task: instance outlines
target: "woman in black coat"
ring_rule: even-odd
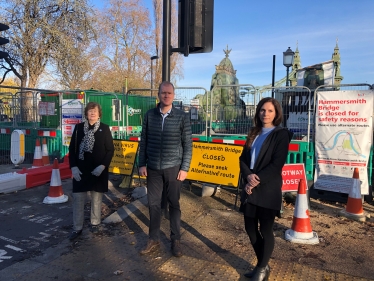
[[[108,125],[100,122],[100,118],[102,115],[102,110],[100,104],[93,102],[89,102],[85,108],[85,115],[86,121],[75,126],[69,148],[69,160],[73,178],[73,231],[68,239],[72,240],[76,238],[82,233],[84,218],[84,206],[88,190],[91,194],[91,229],[94,233],[98,231],[98,227],[101,222],[101,206],[103,193],[108,191],[108,170],[114,151],[113,139]]]
[[[257,106],[254,121],[254,126],[248,134],[246,143],[240,158],[240,164],[241,176],[244,182],[242,187],[240,211],[244,214],[245,229],[249,237],[257,258],[257,264],[253,271],[243,274],[252,280],[258,281],[267,280],[270,273],[269,261],[274,248],[274,243],[273,226],[275,218],[280,212],[282,201],[282,169],[285,163],[288,152],[288,146],[293,134],[286,129],[278,126],[282,123],[282,112],[281,107],[278,101],[272,98],[263,98]]]

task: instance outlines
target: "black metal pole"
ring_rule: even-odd
[[[151,98],[152,96],[153,82],[153,61],[151,57]]]
[[[170,81],[170,65],[171,43],[171,0],[164,0],[163,3],[163,36],[162,57],[162,81]]]
[[[290,86],[289,85],[289,67],[287,67],[287,71],[286,82],[286,87]]]
[[[272,98],[274,98],[274,94],[275,78],[275,67],[276,55],[273,55],[273,59],[272,72]]]

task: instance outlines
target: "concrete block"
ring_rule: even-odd
[[[131,195],[134,199],[138,199],[143,197],[147,195],[147,188],[143,186],[135,188]]]
[[[26,175],[24,174],[20,174],[13,172],[14,173],[10,173],[0,174],[0,193],[8,193],[20,190],[26,189]]]

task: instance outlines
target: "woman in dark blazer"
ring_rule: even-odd
[[[108,191],[108,168],[114,153],[114,148],[112,136],[108,125],[100,122],[100,118],[102,115],[102,110],[100,104],[93,102],[89,102],[85,108],[85,115],[86,121],[75,126],[69,148],[69,160],[73,178],[73,231],[68,239],[72,240],[76,238],[82,233],[84,218],[84,206],[88,190],[91,194],[91,214],[90,218],[91,224],[91,232],[98,232],[98,227],[101,222],[101,206],[103,193]]]
[[[257,264],[253,271],[243,274],[252,280],[258,281],[267,280],[270,274],[270,268],[268,264],[274,248],[274,243],[273,226],[275,218],[280,212],[282,201],[282,176],[281,172],[286,160],[288,152],[288,146],[293,134],[286,129],[278,126],[282,123],[282,112],[281,107],[278,101],[272,98],[263,98],[257,106],[254,121],[254,127],[249,131],[244,149],[239,159],[240,163],[241,176],[243,180],[240,211],[244,214],[245,229],[249,237],[257,258]]]

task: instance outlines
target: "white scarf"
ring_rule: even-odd
[[[80,144],[79,153],[79,159],[84,160],[84,152],[87,152],[92,153],[93,147],[94,147],[95,139],[94,134],[98,129],[100,125],[100,120],[99,120],[94,124],[94,128],[90,130],[89,129],[89,124],[87,120],[86,120],[84,124],[84,134],[85,134]]]

